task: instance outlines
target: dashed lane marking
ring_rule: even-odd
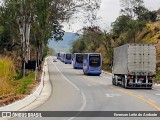
[[[110,87],[117,90],[128,95],[132,96],[141,100],[145,102],[154,108],[158,111],[160,111],[160,107],[155,104],[154,102],[149,100],[144,97],[145,96],[135,94],[125,89],[124,90],[122,89],[118,89],[115,87]]]
[[[105,93],[106,97],[116,97],[121,95],[119,94],[106,94]]]

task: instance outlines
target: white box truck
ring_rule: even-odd
[[[112,79],[112,83],[113,85],[117,85],[119,84],[123,86],[125,88],[152,88],[153,82],[153,78],[155,77],[156,73],[156,49],[154,45],[146,44],[127,44],[114,48],[113,58],[112,75],[113,73]]]

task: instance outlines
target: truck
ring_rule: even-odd
[[[153,83],[153,79],[155,78],[156,72],[156,49],[154,45],[150,44],[127,44],[114,48],[113,55],[112,75],[112,84],[118,86],[116,85],[120,85],[125,88],[147,88],[152,89]]]

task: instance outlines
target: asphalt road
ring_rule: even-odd
[[[49,72],[49,76],[52,88],[52,93],[48,100],[43,104],[32,110],[35,111],[160,111],[160,86],[154,86],[153,90],[143,89],[125,89],[119,86],[113,86],[111,82],[111,75],[103,73],[99,76],[87,76],[83,74],[82,70],[78,69],[74,70],[71,64],[65,64],[58,60],[57,62],[53,62],[53,58],[49,56],[48,60]],[[159,120],[160,118],[156,117],[118,117],[63,117],[56,117],[52,118],[48,117],[46,118],[32,118],[39,120],[39,119],[50,120],[87,120],[143,120]],[[18,117],[13,119],[19,119]]]

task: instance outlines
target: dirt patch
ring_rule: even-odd
[[[23,99],[26,95],[24,94],[17,94],[19,95],[11,94],[13,95],[1,96],[0,99],[0,107],[7,105],[16,101],[19,100]]]

